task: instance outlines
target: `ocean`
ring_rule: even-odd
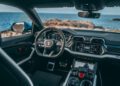
[[[39,13],[40,16],[42,21],[44,22],[45,21],[50,19],[54,19],[69,20],[80,20],[89,21],[93,22],[96,26],[102,26],[106,28],[115,29],[120,29],[120,21],[113,21],[114,18],[120,18],[120,16],[118,15],[103,15],[98,19],[91,19],[81,18],[76,15],[78,14],[64,14],[48,13]],[[24,21],[30,23],[32,23],[28,16],[26,14],[22,13],[17,13],[19,12],[14,13],[10,12],[4,12],[0,13],[0,31],[6,30],[11,27],[11,25],[15,22],[19,22]]]

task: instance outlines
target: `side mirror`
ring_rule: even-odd
[[[25,27],[24,22],[15,22],[14,24],[13,22],[12,28],[11,26],[12,31],[19,33],[25,32],[24,31]]]
[[[12,24],[11,29],[13,31],[19,33],[27,32],[31,31],[32,27],[32,25],[26,22],[16,22]]]
[[[79,12],[78,15],[79,17],[88,18],[100,18],[100,13],[87,12]]]

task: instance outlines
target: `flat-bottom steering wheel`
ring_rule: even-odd
[[[38,33],[35,39],[35,48],[36,52],[39,56],[51,58],[55,58],[58,57],[63,53],[65,44],[65,38],[63,32],[61,30],[54,28],[46,28],[44,29]]]

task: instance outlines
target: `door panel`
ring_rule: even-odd
[[[7,53],[9,55],[17,62],[21,61],[23,59],[28,57],[31,52],[32,42],[33,44],[34,39],[33,35],[28,34],[30,35],[18,36],[20,37],[11,38],[3,39],[1,45],[1,46]]]

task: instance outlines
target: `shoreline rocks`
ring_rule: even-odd
[[[44,25],[47,27],[62,27],[75,28],[80,28],[93,29],[95,25],[91,22],[87,21],[83,21],[69,20],[63,20],[55,19],[51,19],[46,21],[45,20]]]

